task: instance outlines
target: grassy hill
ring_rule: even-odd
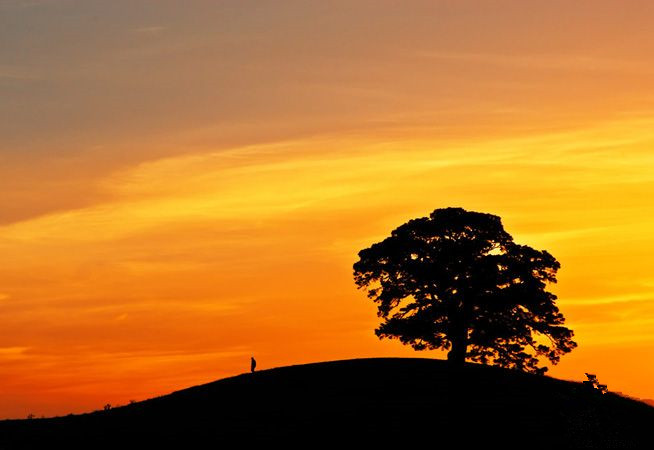
[[[232,377],[112,410],[59,418],[0,421],[0,449],[35,448],[218,448],[223,444],[250,446],[269,443],[280,443],[307,447],[360,444],[383,446],[427,443],[430,448],[499,444],[509,447],[532,448],[651,448],[651,430],[654,420],[654,407],[613,394],[602,395],[585,390],[581,384],[478,365],[467,365],[463,370],[452,371],[443,360],[390,358],[349,360],[285,367]]]

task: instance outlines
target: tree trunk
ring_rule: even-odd
[[[465,362],[467,350],[468,331],[463,317],[458,317],[455,321],[451,330],[450,337],[452,345],[447,358],[452,365],[458,367],[463,367]]]
[[[452,306],[454,307],[450,314],[450,318],[449,337],[452,345],[447,358],[453,367],[463,368],[465,362],[467,350],[468,338],[467,306],[461,291],[455,298]]]
[[[448,354],[447,358],[450,363],[455,366],[460,367],[464,365],[466,357],[467,349],[467,338],[466,333],[452,338],[452,346]]]

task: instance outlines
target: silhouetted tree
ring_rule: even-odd
[[[548,368],[538,367],[540,355],[556,365],[562,355],[576,347],[571,330],[563,326],[565,319],[555,304],[556,296],[546,290],[547,283],[555,283],[559,264],[550,253],[514,243],[512,238],[504,229],[498,216],[455,208],[433,210],[430,216],[411,220],[392,231],[391,236],[359,252],[359,261],[354,264],[354,282],[378,304],[378,316],[384,319],[375,332],[379,338],[396,338],[417,350],[430,349],[449,349],[448,358],[454,365],[462,366],[466,359],[534,373],[544,373]]]

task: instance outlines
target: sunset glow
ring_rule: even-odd
[[[654,7],[646,1],[548,2],[488,1],[346,2],[277,2],[0,0],[0,284],[0,418],[68,414],[146,398],[247,371],[253,354],[262,369],[306,362],[376,356],[444,357],[375,338],[376,307],[352,282],[352,266],[360,251],[408,220],[449,205],[499,215],[516,242],[551,252],[562,265],[554,293],[579,346],[547,374],[580,382],[587,370],[599,374],[610,390],[641,398],[654,398],[654,263],[654,44]]]

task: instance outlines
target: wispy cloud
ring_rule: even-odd
[[[0,65],[0,81],[4,79],[10,81],[34,81],[42,78],[31,70],[23,67],[14,66]]]
[[[443,52],[427,50],[415,52],[415,55],[420,58],[426,58],[447,61],[502,66],[522,69],[545,70],[582,71],[627,72],[645,74],[654,73],[654,69],[648,61],[622,59],[580,54],[505,54],[483,53],[449,52]]]
[[[654,301],[654,291],[649,292],[635,293],[622,295],[604,296],[580,297],[566,297],[564,301],[566,305],[578,305],[582,306],[605,305],[610,305],[639,302],[646,302],[650,303]]]
[[[29,347],[0,347],[0,363],[5,361],[10,360],[22,359],[27,357],[25,353],[29,350]]]
[[[177,226],[182,223],[262,219],[282,216],[317,205],[322,207],[355,205],[361,195],[384,191],[401,179],[405,181],[403,189],[425,184],[422,178],[428,172],[459,168],[484,173],[483,177],[505,185],[520,171],[540,170],[543,165],[557,172],[559,180],[575,190],[654,182],[654,174],[642,168],[654,163],[654,155],[641,149],[643,143],[654,142],[650,119],[629,119],[586,129],[516,138],[446,144],[435,143],[429,139],[380,144],[368,138],[347,139],[319,138],[264,145],[240,147],[218,152],[168,158],[144,163],[106,178],[98,186],[113,200],[93,206],[57,213],[0,227],[0,239],[25,241],[46,239],[52,243],[63,239],[70,242],[114,240],[164,226]],[[573,239],[580,234],[600,234],[608,228],[605,224],[546,231],[541,237]],[[446,176],[441,182],[451,183],[457,180]]]
[[[134,33],[146,35],[155,35],[163,33],[166,29],[166,27],[161,25],[150,25],[148,26],[142,26],[135,28],[132,30]]]

